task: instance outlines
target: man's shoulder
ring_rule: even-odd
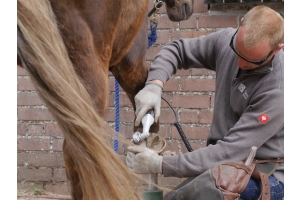
[[[225,28],[216,31],[208,35],[208,36],[207,40],[212,41],[214,45],[216,51],[219,52],[227,51],[229,47],[229,43],[232,37],[236,30],[237,29],[231,28]]]

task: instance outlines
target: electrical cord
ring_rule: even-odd
[[[176,120],[176,122],[174,124],[178,131],[186,147],[189,152],[192,152],[193,150],[188,141],[179,123],[178,122],[178,118],[176,113],[172,106],[171,106],[167,100],[162,97],[160,98],[163,99],[169,106],[172,110],[175,116]]]

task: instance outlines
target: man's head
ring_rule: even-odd
[[[237,55],[238,59],[238,66],[245,70],[249,70],[257,68],[269,62],[278,51],[283,47],[284,27],[283,19],[280,14],[268,7],[264,6],[256,6],[249,11],[244,17],[241,21],[241,25],[237,32],[232,38],[231,46]]]

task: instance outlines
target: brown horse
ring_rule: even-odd
[[[127,168],[112,149],[107,139],[113,136],[114,131],[102,118],[108,102],[108,70],[112,72],[130,99],[135,110],[134,96],[144,85],[147,75],[147,70],[145,64],[145,57],[147,46],[147,16],[148,0],[49,0],[18,0],[18,65],[25,67],[34,83],[37,90],[62,130],[65,138],[63,148],[63,153],[72,199],[106,199],[110,197],[114,199],[138,199],[139,197],[136,190],[134,176]],[[170,19],[176,21],[188,19],[193,11],[193,0],[166,0],[167,12]],[[158,132],[158,123],[151,128],[151,132]]]

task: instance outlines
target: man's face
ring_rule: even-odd
[[[265,40],[261,42],[255,47],[249,49],[245,48],[244,43],[244,36],[246,31],[246,27],[240,27],[237,32],[233,39],[233,44],[232,42],[233,49],[235,52],[237,56],[237,64],[241,69],[246,70],[250,70],[258,68],[264,65],[269,62],[272,58],[274,54],[274,50],[270,48],[269,41]]]

